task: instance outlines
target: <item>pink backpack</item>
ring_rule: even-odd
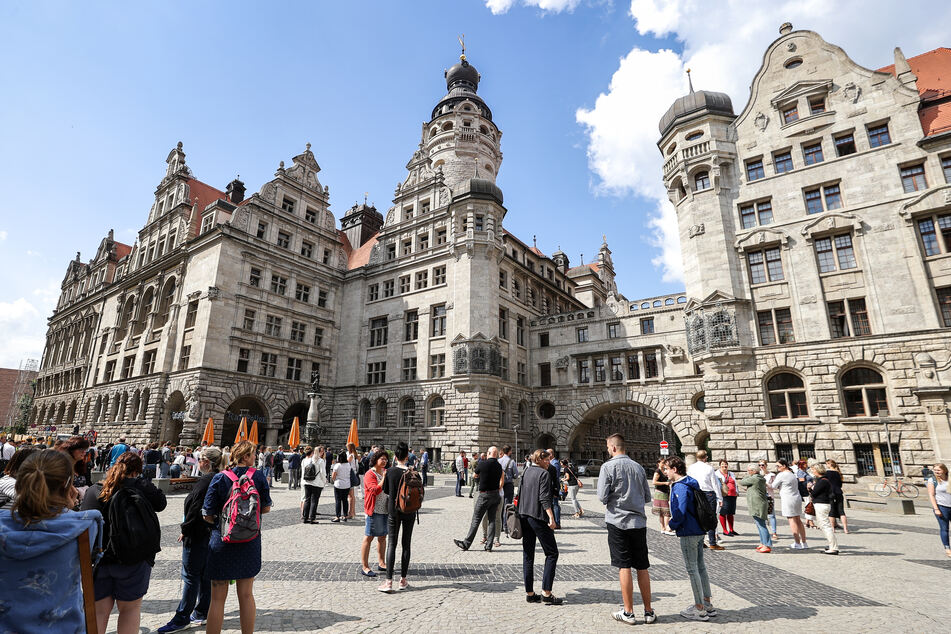
[[[252,477],[255,472],[255,468],[249,468],[247,472],[239,478],[232,470],[222,472],[233,482],[228,498],[223,507],[221,518],[221,533],[222,541],[226,543],[240,543],[252,541],[260,534],[261,529],[260,496],[253,482]]]

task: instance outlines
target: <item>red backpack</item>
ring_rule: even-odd
[[[255,472],[255,468],[249,468],[247,472],[239,478],[233,471],[227,470],[222,473],[231,480],[232,485],[228,498],[223,507],[221,517],[221,533],[222,541],[226,543],[240,543],[252,541],[261,533],[260,495],[253,482],[252,477]]]
[[[398,488],[398,497],[396,503],[396,507],[402,514],[410,514],[418,511],[421,507],[424,498],[425,492],[421,476],[414,468],[408,467],[401,476]]]

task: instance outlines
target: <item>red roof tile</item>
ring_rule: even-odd
[[[919,117],[922,123],[923,130],[925,131],[927,136],[938,134],[945,132],[951,131],[951,102],[938,104],[924,108],[919,111]]]
[[[919,113],[924,134],[928,136],[951,129],[951,104],[944,103],[927,106],[928,101],[951,98],[951,49],[942,47],[907,59],[909,65],[917,80],[916,84],[923,106]],[[879,69],[879,72],[896,73],[894,64]]]
[[[529,250],[533,252],[535,254],[541,257],[547,257],[545,254],[536,247],[532,246]]]
[[[197,235],[200,229],[201,219],[201,212],[210,204],[217,200],[222,199],[227,200],[226,193],[198,180],[190,177],[188,180],[190,202],[197,202],[197,213],[193,219],[189,237],[193,237]]]
[[[118,242],[114,242],[116,250],[117,260],[120,260],[127,255],[132,251],[132,246],[122,243]]]
[[[377,236],[380,234],[376,233],[362,245],[358,248],[351,251],[348,260],[348,270],[352,270],[364,266],[368,263],[372,247],[378,243]]]

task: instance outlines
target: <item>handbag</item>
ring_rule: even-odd
[[[350,472],[350,487],[358,487],[360,483],[360,479],[356,472],[351,469]]]
[[[804,509],[804,513],[807,515],[815,516],[816,515],[814,505],[812,501],[810,501],[805,505]]]

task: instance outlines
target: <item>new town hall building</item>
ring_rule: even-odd
[[[499,443],[554,447],[578,457],[601,457],[604,436],[619,430],[633,443],[634,456],[648,461],[663,437],[687,451],[703,445],[734,462],[781,457],[833,457],[853,476],[891,473],[886,440],[908,474],[937,459],[951,461],[951,78],[951,50],[941,48],[907,60],[896,48],[894,65],[876,71],[862,68],[816,34],[784,25],[753,80],[749,102],[737,113],[726,94],[695,90],[674,102],[659,124],[664,179],[679,220],[687,292],[629,302],[618,290],[606,240],[595,261],[572,267],[564,252],[547,256],[504,230],[504,195],[495,182],[501,164],[500,131],[478,89],[480,74],[464,59],[445,73],[448,92],[435,106],[385,216],[366,204],[353,206],[336,222],[310,146],[248,198],[238,179],[221,191],[194,178],[180,145],[171,151],[148,218],[132,248],[106,236],[92,261],[71,261],[50,326],[33,421],[94,428],[108,440],[124,432],[129,438],[195,442],[208,416],[215,419],[217,438],[232,439],[241,416],[256,420],[272,446],[286,437],[293,418],[307,419],[311,373],[320,372],[319,439],[340,445],[352,417],[358,419],[364,444],[409,438],[441,455]]]

